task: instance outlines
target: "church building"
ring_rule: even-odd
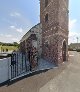
[[[64,62],[68,60],[68,21],[69,17],[68,12],[69,14],[68,5],[69,0],[40,0],[40,21],[42,24],[42,54],[43,58],[56,64],[57,65],[62,62]]]
[[[40,40],[41,42],[41,47],[42,49],[40,53],[42,54],[40,54],[42,58],[55,64],[56,65],[57,65],[63,62],[68,61],[68,35],[69,31],[68,30],[69,14],[68,6],[69,0],[40,0],[40,24],[38,24],[43,26],[40,28],[41,32],[40,30],[41,33],[39,34],[41,38]],[[21,43],[24,43],[24,38],[23,40],[24,36],[21,41]],[[28,35],[29,34],[29,32],[25,34],[25,36],[25,37],[29,37],[27,36],[26,35]],[[24,47],[27,42],[28,41],[26,41],[22,48],[24,48]],[[38,39],[36,39],[36,42],[38,42]],[[39,27],[38,29],[38,33],[39,33]],[[25,41],[27,39],[29,38],[25,38]],[[38,44],[37,46],[39,46]],[[26,51],[25,49],[24,51]]]

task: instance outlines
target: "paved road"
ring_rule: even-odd
[[[80,54],[76,52],[70,52],[70,56],[69,61],[70,62],[62,64],[60,67],[47,71],[47,72],[32,76],[33,77],[26,78],[9,86],[7,87],[8,86],[4,86],[0,88],[0,92],[80,92]]]
[[[45,85],[41,88],[40,87],[40,91],[38,92],[80,92],[80,54],[76,52],[70,52],[70,63],[64,71],[59,75],[53,79],[51,80]]]

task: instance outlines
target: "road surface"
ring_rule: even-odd
[[[66,62],[61,65],[57,68],[50,70],[44,73],[40,73],[40,74],[29,77],[15,83],[9,86],[6,86],[0,87],[0,92],[80,92],[80,53],[74,52],[70,52],[69,62],[68,63]]]
[[[80,53],[74,52],[70,52],[70,56],[69,60],[70,58],[70,63],[65,70],[61,71],[63,72],[57,76],[53,79],[51,80],[45,85],[41,88],[40,88],[39,92],[80,92]]]

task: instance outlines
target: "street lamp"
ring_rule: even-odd
[[[77,38],[76,36],[77,40],[77,44],[79,39],[78,36]]]
[[[77,37],[76,36],[77,42],[77,51],[78,49],[78,42],[79,38]]]

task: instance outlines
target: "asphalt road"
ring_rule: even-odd
[[[70,63],[64,71],[63,69],[63,72],[53,79],[51,80],[45,85],[41,88],[40,87],[40,91],[38,92],[80,92],[80,53],[74,52],[70,52],[70,56],[69,60],[70,58]]]
[[[69,62],[66,62],[61,65],[57,68],[50,70],[44,73],[40,73],[40,74],[29,77],[15,83],[9,86],[6,86],[0,87],[0,92],[80,92],[80,53],[74,52],[70,52]]]

